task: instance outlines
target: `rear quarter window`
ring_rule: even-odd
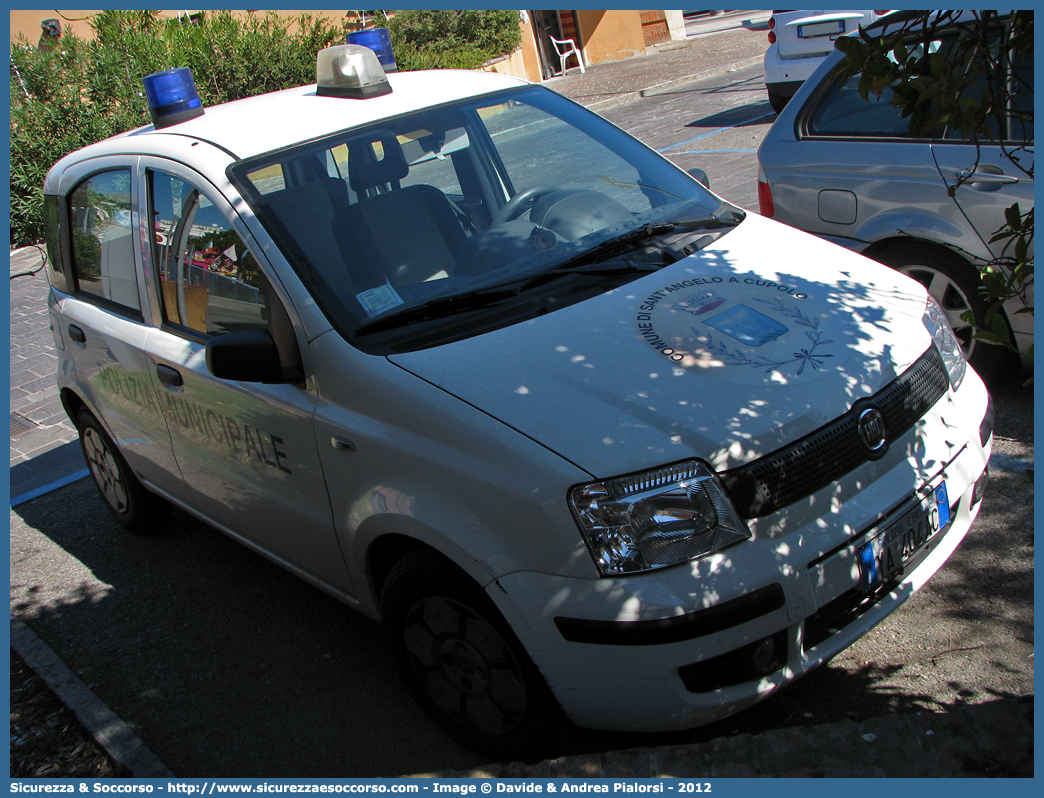
[[[891,87],[886,87],[878,98],[872,92],[866,100],[858,93],[862,72],[857,72],[844,81],[840,75],[841,69],[839,64],[827,81],[828,87],[818,98],[805,123],[805,134],[812,136],[865,138],[911,138],[908,118],[904,118],[901,109],[892,105],[893,92]],[[942,41],[934,41],[929,44],[929,52],[938,52],[942,47]],[[919,47],[912,47],[911,55],[916,56],[921,51]]]
[[[833,86],[817,105],[808,119],[807,133],[814,136],[909,138],[909,121],[903,118],[900,110],[891,105],[892,92],[887,88],[878,99],[870,95],[869,102],[861,97],[858,91],[860,76],[856,74],[844,83]]]
[[[51,273],[52,284],[60,290],[67,291],[67,283],[65,273],[65,266],[61,253],[60,198],[55,195],[45,195],[43,204],[44,220],[44,236],[48,267]]]

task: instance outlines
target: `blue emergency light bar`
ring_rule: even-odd
[[[143,78],[144,85],[154,127],[160,129],[203,115],[204,111],[189,68],[177,68],[170,70],[151,74]]]
[[[397,72],[397,66],[393,52],[388,28],[378,27],[379,28],[366,29],[347,33],[346,39],[347,43],[367,47],[375,52],[385,72]]]

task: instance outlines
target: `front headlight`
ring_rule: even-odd
[[[650,471],[575,487],[569,497],[571,509],[602,576],[618,575],[664,567],[693,560],[750,538],[750,531],[739,516],[714,472],[705,463],[692,460]]]
[[[941,355],[948,374],[951,385],[955,390],[959,387],[966,373],[967,365],[963,351],[943,311],[937,301],[929,294],[922,321],[932,337],[933,343]]]

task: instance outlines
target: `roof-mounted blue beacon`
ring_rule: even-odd
[[[368,47],[376,53],[383,69],[386,73],[397,72],[397,67],[392,48],[389,29],[384,27],[365,29],[347,33],[346,38],[346,43]]]
[[[151,74],[143,78],[144,85],[154,127],[158,129],[177,124],[202,115],[204,111],[190,69],[186,68],[177,68],[170,70]]]

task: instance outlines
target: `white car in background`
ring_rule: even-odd
[[[870,24],[889,11],[885,10],[810,11],[790,10],[774,10],[769,22],[769,47],[764,58],[764,72],[767,92],[772,109],[779,113],[802,84],[834,49],[834,42],[837,38]]]

